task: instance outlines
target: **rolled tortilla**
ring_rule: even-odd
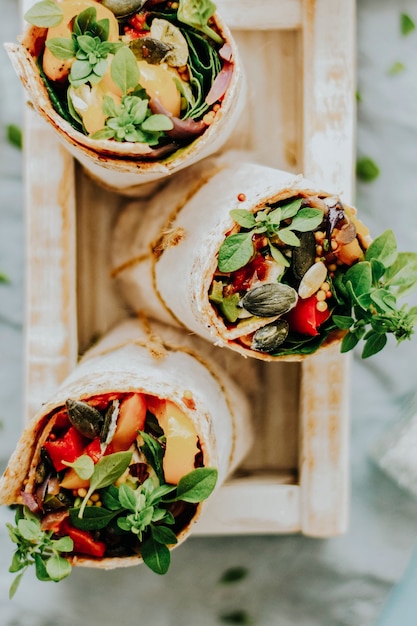
[[[53,529],[60,537],[74,521],[67,514],[68,507],[79,507],[90,480],[82,480],[74,469],[62,463],[87,454],[96,463],[112,454],[128,451],[133,455],[128,469],[115,483],[125,483],[136,489],[148,476],[156,486],[162,481],[150,462],[148,452],[142,448],[143,440],[137,431],[146,431],[154,441],[162,435],[155,427],[155,421],[165,433],[165,450],[162,463],[165,483],[176,485],[182,476],[199,467],[214,468],[218,472],[217,489],[247,453],[252,441],[250,410],[247,398],[229,374],[235,366],[218,357],[218,352],[205,342],[193,339],[175,329],[128,319],[108,333],[98,344],[88,351],[74,371],[41,409],[25,429],[0,483],[0,504],[25,504],[41,518],[44,527]],[[118,543],[107,528],[93,532],[97,546],[105,545],[104,554],[94,556],[75,551],[68,556],[71,564],[107,569],[134,565],[141,562],[141,543],[127,532]],[[171,509],[177,522],[173,525],[179,544],[188,536],[204,505],[183,502]],[[77,419],[77,406],[85,412],[85,403],[98,409],[106,424],[105,413],[112,418],[106,427],[102,421],[92,433],[85,428],[95,419]],[[239,379],[250,388],[255,382],[252,369],[239,370]],[[67,400],[75,404],[75,415],[69,421],[70,409]],[[106,508],[105,494],[98,490],[102,507]],[[71,447],[78,450],[71,458]],[[89,501],[86,510],[96,505]]]
[[[210,28],[217,38],[203,37],[198,29],[186,27],[175,16],[168,18],[176,28],[208,43],[217,61],[217,66],[212,75],[199,79],[206,70],[198,66],[188,83],[192,69],[189,55],[178,60],[168,56],[159,61],[152,59],[152,63],[142,59],[138,61],[140,78],[147,93],[152,114],[165,114],[174,121],[174,128],[166,132],[156,144],[134,141],[128,136],[123,139],[93,138],[94,132],[104,127],[105,115],[101,107],[103,94],[110,95],[119,107],[122,93],[112,80],[109,68],[101,81],[89,82],[68,90],[68,74],[60,75],[55,66],[60,64],[68,69],[69,61],[57,59],[47,49],[49,68],[51,57],[55,62],[50,73],[58,80],[51,80],[46,84],[40,73],[38,65],[42,60],[48,29],[30,26],[21,38],[21,43],[5,43],[6,50],[34,108],[57,134],[73,156],[81,163],[92,178],[107,188],[128,195],[139,195],[139,186],[157,181],[219,150],[226,142],[241,112],[245,99],[244,79],[236,46],[229,30],[216,12],[210,20]],[[166,25],[166,2],[148,3],[134,16],[152,15],[146,19],[152,29],[138,32],[131,25],[132,16],[119,19],[120,31],[127,30],[118,40],[128,47],[133,43],[140,52],[142,41],[161,37],[165,42],[164,28],[153,30],[152,24],[154,19]],[[117,42],[117,21],[111,12],[95,0],[53,0],[64,12],[64,19],[91,7],[100,8],[96,19],[110,19],[109,42]],[[197,113],[189,113],[198,96],[202,105],[194,109]],[[199,59],[198,63],[210,67],[207,59]],[[108,68],[115,57],[110,53]],[[70,38],[71,31],[67,29],[64,36]],[[150,51],[145,47],[145,60]],[[186,99],[188,111],[183,107]],[[62,39],[61,26],[58,34]],[[68,113],[67,98],[70,105]],[[102,122],[97,126],[97,119]]]
[[[320,190],[303,177],[248,162],[237,162],[235,155],[226,155],[212,159],[180,175],[144,205],[137,202],[130,202],[120,215],[115,227],[113,253],[113,273],[127,302],[136,311],[141,310],[162,321],[181,325],[220,346],[226,346],[244,355],[267,361],[274,360],[299,361],[320,347],[341,339],[343,334],[332,322],[331,314],[336,304],[331,287],[332,277],[361,258],[370,242],[368,230],[356,217],[356,210],[342,202],[338,197]],[[301,244],[289,245],[275,237],[271,247],[262,231],[251,241],[247,234],[264,214],[294,202],[298,205],[299,219],[309,211],[308,242],[304,232],[298,234]],[[239,232],[246,241],[246,252],[233,250],[229,256],[247,254],[242,266],[232,272],[219,267],[219,252],[227,238]],[[239,226],[230,213],[237,208],[246,218],[247,228]],[[291,218],[284,218],[282,237],[291,242]],[[294,259],[301,251],[303,266],[295,277]],[[287,323],[288,334],[281,344],[273,343],[275,337],[282,338]],[[298,318],[312,318],[310,327],[305,328]],[[309,304],[310,313],[300,310]],[[330,232],[328,245],[323,241]],[[279,306],[271,306],[277,298]]]

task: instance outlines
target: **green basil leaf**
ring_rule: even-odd
[[[133,489],[131,489],[127,484],[122,484],[119,489],[119,499],[121,506],[125,509],[135,512],[137,504],[137,500]]]
[[[370,298],[379,311],[388,313],[396,310],[397,304],[396,297],[391,293],[385,289],[380,288],[375,290],[370,293]]]
[[[359,343],[360,339],[360,337],[356,334],[352,332],[348,332],[344,337],[341,344],[341,353],[345,353],[355,348],[358,343]]]
[[[279,249],[270,243],[269,242],[269,247],[271,255],[276,262],[280,265],[284,266],[285,267],[289,267],[290,263],[288,259],[281,253]]]
[[[162,461],[164,453],[164,450],[159,442],[152,437],[148,434],[141,431],[140,434],[143,439],[144,444],[141,448],[145,455],[147,460],[155,472],[160,482],[161,483],[165,483],[164,474],[162,465]]]
[[[63,10],[52,0],[44,0],[35,4],[25,13],[24,18],[27,22],[35,26],[43,28],[53,27],[59,25],[63,19]]]
[[[280,218],[283,220],[293,217],[297,214],[301,207],[304,198],[299,198],[292,201],[287,204],[282,205],[280,208],[282,217]]]
[[[176,485],[164,484],[163,484],[158,487],[154,489],[150,495],[148,500],[149,504],[153,504],[176,489]]]
[[[394,233],[390,228],[373,240],[366,252],[365,257],[366,261],[376,260],[383,264],[386,268],[391,266],[395,261],[397,257],[397,245]]]
[[[73,468],[77,474],[81,479],[86,480],[90,479],[94,471],[95,465],[93,460],[87,455],[82,455],[72,463],[64,461],[62,462],[66,465]]]
[[[117,510],[109,510],[103,507],[87,506],[84,511],[82,518],[79,518],[79,508],[73,508],[69,509],[71,524],[77,528],[85,530],[100,530],[106,527],[117,514],[121,511],[120,505],[119,503]]]
[[[34,553],[35,570],[36,578],[41,581],[47,582],[51,580],[51,578],[47,571],[45,561],[43,557],[38,553]]]
[[[178,542],[177,538],[175,534],[171,529],[161,525],[152,525],[151,530],[152,536],[156,543],[160,543],[166,545],[172,545]]]
[[[387,342],[387,338],[385,334],[373,333],[369,333],[368,337],[366,340],[362,353],[362,358],[368,358],[381,351],[385,346]]]
[[[77,43],[80,49],[87,53],[92,53],[96,52],[97,48],[97,43],[95,39],[89,35],[81,35],[77,37]]]
[[[89,61],[85,60],[87,61],[77,59],[71,66],[71,71],[69,76],[69,80],[72,85],[77,86],[86,82],[90,75],[92,70],[92,66]]]
[[[90,481],[90,490],[96,490],[110,485],[116,481],[125,471],[131,462],[132,456],[132,452],[127,451],[125,452],[117,452],[101,458],[95,466],[95,469]]]
[[[233,234],[227,237],[222,244],[219,250],[218,257],[218,266],[220,271],[226,273],[235,271],[246,265],[251,259],[254,253],[254,248],[252,240],[252,234],[250,233],[239,233]]]
[[[293,233],[292,229],[292,225],[289,227],[278,230],[277,234],[281,241],[288,245],[297,247],[300,246],[300,240],[295,233]]]
[[[68,60],[74,58],[76,52],[75,45],[73,39],[61,37],[53,38],[46,41],[45,45],[56,58],[61,59]]]
[[[256,221],[254,215],[250,211],[243,209],[235,209],[230,211],[230,215],[235,222],[239,225],[244,228],[251,229],[256,225]]]
[[[90,82],[93,84],[97,84],[104,75],[106,73],[108,65],[108,60],[104,58],[103,59],[99,59],[97,63],[96,63],[92,66],[92,70],[94,75],[90,78]]]
[[[354,324],[354,320],[352,317],[348,316],[333,315],[332,320],[337,327],[343,330],[347,330]]]
[[[71,572],[72,568],[70,563],[65,559],[59,556],[53,556],[47,560],[46,565],[46,570],[50,577],[53,581],[57,582],[67,577]]]
[[[311,231],[315,229],[323,222],[324,214],[320,209],[308,208],[303,208],[298,212],[292,220],[291,225],[291,229],[302,232]]]
[[[115,131],[110,128],[106,128],[99,131],[97,131],[91,135],[91,138],[97,140],[104,140],[113,139],[115,135]]]
[[[269,225],[274,226],[279,226],[279,225],[283,218],[282,217],[282,211],[281,207],[279,207],[269,212],[267,216],[267,221]]]
[[[218,44],[222,44],[223,40],[208,24],[209,20],[216,11],[216,5],[210,0],[180,0],[176,18],[181,22],[199,30],[200,30]]]
[[[110,20],[107,18],[103,18],[103,19],[96,21],[94,25],[94,36],[99,37],[102,42],[106,42],[108,40],[110,27]]]
[[[161,575],[165,574],[169,569],[171,557],[170,556],[170,552],[166,545],[156,542],[151,535],[142,543],[141,550],[141,555],[145,564],[154,572]]]
[[[88,500],[94,491],[111,485],[125,472],[131,461],[132,457],[132,453],[127,451],[128,452],[119,452],[102,457],[95,466],[94,472],[90,480],[90,486],[79,510],[79,518],[83,517],[84,511]]]
[[[94,30],[94,26],[97,22],[96,21],[97,13],[95,7],[89,7],[83,11],[74,19],[73,30],[74,34],[78,35],[83,35]]]
[[[8,570],[11,573],[15,573],[27,566],[27,562],[26,560],[22,560],[22,556],[20,552],[19,551],[15,551],[12,557],[12,562]]]
[[[381,280],[385,273],[386,269],[383,263],[380,261],[376,259],[371,259],[372,280],[373,283],[376,284]]]
[[[209,496],[213,491],[217,481],[218,473],[216,469],[208,467],[202,467],[194,470],[181,478],[177,486],[175,500],[180,500],[192,503],[198,503],[209,497]]]
[[[403,296],[415,290],[417,283],[417,253],[407,252],[399,252],[395,261],[387,270],[385,274],[385,284],[398,287],[396,294],[399,296]]]
[[[147,132],[151,132],[160,131],[160,132],[172,130],[174,127],[172,120],[168,116],[161,114],[156,114],[148,117],[141,125],[141,129]]]
[[[345,274],[344,279],[346,286],[350,283],[355,296],[358,297],[369,293],[372,287],[372,274],[370,262],[359,262],[349,268]]]
[[[11,585],[9,589],[9,599],[12,599],[16,593],[20,583],[25,570],[16,576]]]
[[[74,547],[73,541],[69,536],[65,536],[53,541],[52,542],[52,546],[53,550],[55,550],[59,552],[70,552],[72,551]]]
[[[116,53],[113,58],[111,65],[111,76],[116,85],[120,88],[123,94],[127,94],[128,92],[133,90],[138,86],[139,80],[139,71],[136,59],[132,51],[126,46],[122,46]]]
[[[118,511],[121,507],[120,502],[118,497],[119,489],[113,485],[111,485],[100,492],[100,496],[103,506],[108,509],[112,511]]]
[[[23,519],[24,520],[19,520],[18,525],[18,530],[21,536],[25,539],[29,541],[38,541],[42,535],[39,524],[38,524],[31,520]]]

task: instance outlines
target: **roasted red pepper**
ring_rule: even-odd
[[[234,292],[244,291],[250,288],[255,275],[256,274],[258,280],[262,281],[265,278],[267,270],[267,264],[265,258],[259,253],[247,265],[236,271],[231,273],[232,284]]]
[[[325,311],[319,311],[317,308],[317,302],[316,294],[305,299],[299,298],[296,305],[286,316],[291,331],[306,335],[315,336],[319,334],[318,329],[330,316],[330,311],[328,307]]]
[[[114,452],[114,449],[111,443],[106,447],[104,453],[103,453],[101,448],[100,437],[98,436],[89,443],[82,453],[82,454],[87,455],[93,460],[95,464],[99,461],[102,456],[105,456]]]
[[[147,13],[137,14],[132,17],[128,20],[129,26],[124,27],[125,34],[131,39],[137,39],[149,35],[149,28],[146,23],[147,17]]]
[[[106,549],[106,545],[104,542],[96,540],[91,532],[73,527],[67,519],[62,523],[60,531],[63,535],[67,535],[72,539],[74,544],[73,551],[74,553],[96,557],[103,557]]]
[[[57,472],[58,472],[69,467],[62,462],[64,461],[72,463],[83,453],[83,451],[87,445],[88,439],[82,435],[72,426],[71,426],[62,438],[45,442],[44,447],[48,454]]]

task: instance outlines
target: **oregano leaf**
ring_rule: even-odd
[[[230,215],[235,222],[239,225],[244,228],[251,229],[256,225],[256,221],[253,213],[247,210],[243,209],[235,209],[230,211]]]
[[[252,234],[250,233],[239,233],[233,234],[227,237],[222,244],[219,250],[218,257],[218,266],[220,271],[227,273],[235,271],[246,265],[250,260],[254,253],[254,248],[252,240]]]
[[[215,468],[207,467],[202,467],[194,470],[181,478],[177,486],[175,499],[193,503],[198,503],[209,497],[209,496],[213,491],[217,482],[218,474],[217,470]]]
[[[50,577],[53,581],[58,582],[63,579],[67,577],[71,572],[72,568],[71,564],[64,558],[59,556],[51,556],[46,562],[46,570]]]
[[[135,55],[133,53],[127,46],[122,46],[116,53],[113,58],[111,65],[111,76],[116,85],[118,86],[124,95],[135,89],[139,82],[139,71]]]
[[[165,574],[169,568],[171,559],[169,550],[166,545],[156,542],[151,533],[142,544],[141,549],[141,555],[145,564],[154,572],[161,575]]]
[[[37,27],[46,28],[57,26],[63,21],[63,12],[59,5],[52,0],[43,0],[35,4],[25,13],[24,18],[27,22]]]

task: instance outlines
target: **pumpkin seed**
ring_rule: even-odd
[[[253,350],[261,352],[270,353],[275,352],[288,336],[289,330],[289,323],[285,320],[280,319],[259,329],[254,333],[251,346]]]
[[[300,241],[300,246],[294,247],[292,253],[292,267],[294,275],[297,280],[301,280],[307,271],[314,263],[316,252],[316,243],[314,233],[310,231],[302,232],[298,234]]]
[[[325,282],[327,275],[327,267],[322,261],[318,261],[311,266],[304,275],[299,285],[298,294],[300,298],[305,299],[311,296],[318,291],[323,282]]]
[[[66,406],[69,419],[71,423],[77,431],[89,439],[93,439],[99,435],[103,424],[103,417],[99,411],[85,402],[69,399],[66,402]]]
[[[137,59],[146,61],[151,64],[156,65],[167,59],[167,55],[173,50],[173,46],[156,39],[149,37],[144,37],[135,39],[130,42],[129,46]]]
[[[145,4],[146,0],[101,0],[101,3],[108,9],[117,17],[120,18],[128,16],[140,10],[144,4]]]
[[[240,302],[242,307],[254,315],[261,317],[272,317],[281,315],[292,309],[296,304],[298,298],[297,293],[293,288],[288,285],[281,283],[267,283],[255,287],[247,292]]]

